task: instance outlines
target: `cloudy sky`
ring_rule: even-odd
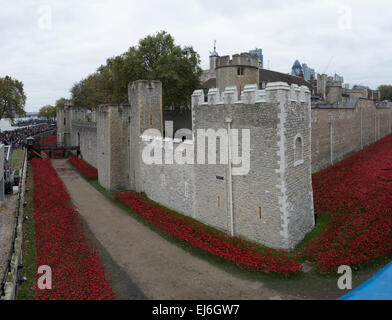
[[[209,53],[213,46],[213,41],[217,39],[217,52],[222,55],[244,52],[257,47],[263,49],[265,66],[273,70],[288,73],[295,59],[306,63],[320,73],[344,75],[346,83],[367,85],[374,88],[383,83],[392,84],[392,6],[391,0],[315,0],[276,0],[272,1],[256,0],[239,1],[195,0],[50,0],[0,0],[0,76],[9,75],[24,82],[28,98],[26,111],[34,111],[47,104],[54,104],[57,98],[70,96],[69,90],[73,84],[93,72],[110,57],[123,53],[145,36],[163,30],[173,35],[179,45],[192,45],[201,56],[203,68],[207,68]]]

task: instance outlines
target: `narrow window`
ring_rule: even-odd
[[[66,124],[66,118],[64,118],[64,127]]]
[[[294,142],[294,166],[298,166],[304,163],[303,154],[303,140],[301,135],[299,134],[295,137]]]
[[[221,197],[219,196],[217,196],[217,206],[219,210],[221,207]]]
[[[150,124],[152,127],[153,123],[153,117],[151,113],[150,115]]]
[[[263,218],[263,211],[261,206],[259,206],[258,211],[258,216],[261,221]]]
[[[239,76],[243,76],[244,74],[244,68],[243,67],[239,67],[237,70],[237,75]]]

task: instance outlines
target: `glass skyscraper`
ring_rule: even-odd
[[[304,78],[304,80],[309,81],[313,78],[315,79],[316,77],[316,73],[314,69],[308,67],[308,65],[304,63],[304,64],[301,65],[299,61],[297,60],[293,63],[291,75],[298,76],[300,76],[302,71],[302,73]]]
[[[257,48],[253,50],[250,50],[249,52],[250,54],[257,55],[259,58],[259,68],[263,69],[263,58],[262,49],[257,49]]]

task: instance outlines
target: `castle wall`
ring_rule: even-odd
[[[142,160],[141,165],[141,183],[143,192],[151,199],[177,212],[187,216],[194,217],[194,208],[195,180],[193,166],[191,165],[180,165],[175,163],[171,164],[145,164]],[[141,147],[140,154],[144,149],[152,140],[146,136],[141,138]],[[172,147],[167,149],[169,153],[173,153],[175,149],[179,146],[179,142],[174,142]],[[163,143],[167,143],[170,145],[173,139],[165,139]],[[167,156],[164,150],[161,155],[163,159]],[[193,145],[192,140],[188,144]]]
[[[384,137],[392,132],[391,124],[392,122],[392,108],[378,108],[372,100],[364,99],[358,99],[358,101],[352,108],[312,108],[312,171],[317,172],[329,166],[342,160]]]
[[[196,163],[193,168],[195,173],[195,210],[194,217],[204,223],[226,232],[230,232],[230,219],[228,215],[228,200],[227,196],[228,192],[228,171],[227,164],[220,164],[220,152],[222,141],[216,138],[216,164],[211,164],[208,160],[208,141],[204,138],[204,150],[205,156],[203,159],[206,164]],[[203,140],[197,136],[197,129],[211,129],[215,132],[221,129],[225,129],[227,126],[224,122],[225,118],[228,114],[228,110],[224,104],[216,105],[203,104],[199,105],[193,105],[194,121],[194,127],[195,146]],[[200,157],[197,151],[195,157]]]
[[[343,92],[344,93],[349,95],[350,97],[355,98],[360,98],[367,99],[368,97],[368,89],[364,88],[358,88],[354,89],[355,88],[351,89],[344,89]]]
[[[332,86],[328,86],[327,88],[326,99],[329,104],[334,104],[341,100],[342,100],[342,90],[343,90],[341,86],[334,85]]]
[[[97,168],[97,152],[98,154],[97,147],[97,126],[96,122],[75,121],[75,119],[72,123],[71,144],[75,146],[80,146],[81,156],[82,154],[83,159],[91,165]]]
[[[311,143],[312,139],[311,134],[311,110],[310,91],[305,87],[300,87],[292,85],[287,103],[280,107],[279,128],[281,137],[279,143],[284,145],[284,159],[281,154],[279,161],[280,167],[280,172],[283,176],[281,188],[283,195],[280,200],[286,203],[286,210],[282,212],[282,215],[287,217],[283,222],[281,233],[286,239],[286,244],[281,247],[292,248],[296,246],[315,225],[313,202],[313,195],[311,171]],[[281,164],[284,160],[285,164]]]

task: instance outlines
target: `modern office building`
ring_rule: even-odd
[[[259,58],[259,68],[262,69],[263,69],[264,64],[263,63],[263,56],[262,49],[261,49],[255,48],[257,49],[251,50],[249,52],[250,54],[257,55]]]
[[[314,79],[316,79],[316,74],[315,70],[311,68],[306,64],[305,63],[301,65],[301,63],[297,60],[296,60],[293,65],[292,68],[291,75],[299,77],[300,76],[302,77],[303,75],[304,80],[309,81],[313,78]]]
[[[344,77],[339,75],[335,73],[334,78],[334,80],[342,83],[343,85],[344,81]]]
[[[306,81],[310,81],[312,78],[315,79],[316,79],[316,74],[314,69],[308,67],[307,64],[302,64],[302,67],[304,78]]]

